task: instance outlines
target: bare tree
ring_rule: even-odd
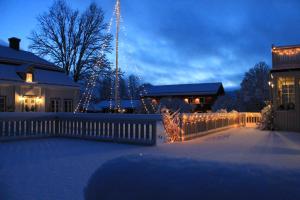
[[[31,41],[30,49],[35,53],[43,57],[47,56],[52,61],[57,65],[65,69],[66,73],[73,76],[74,82],[80,80],[92,71],[97,70],[101,70],[105,68],[109,68],[109,63],[105,55],[111,51],[111,47],[110,43],[112,39],[111,35],[107,33],[108,24],[104,23],[104,12],[94,2],[82,13],[69,7],[64,0],[58,0],[50,7],[49,11],[41,15],[37,18],[38,22],[38,29],[32,32],[29,38]]]
[[[246,73],[245,74],[244,78],[241,84],[241,88],[239,94],[239,98],[240,110],[245,111],[260,111],[266,106],[265,102],[270,100],[270,95],[268,83],[269,77],[269,72],[270,68],[265,62],[261,62],[257,64]]]
[[[140,87],[139,79],[138,77],[132,74],[128,77],[128,82],[129,94],[130,92],[129,96],[134,99],[139,99],[140,95],[139,94],[139,85]]]

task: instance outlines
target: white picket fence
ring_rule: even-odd
[[[160,125],[161,119],[160,115],[129,115],[121,114],[123,115],[115,114],[75,114],[77,115],[66,113],[0,113],[0,140],[5,140],[26,138],[39,137],[70,137],[87,139],[102,140],[115,142],[130,143],[148,145],[154,145],[156,142],[157,129]]]
[[[160,115],[146,115],[124,114],[84,114],[58,113],[0,113],[0,141],[29,138],[44,137],[67,137],[125,143],[130,143],[146,145],[154,145],[160,140],[164,140],[165,135],[161,117]],[[255,127],[261,121],[261,117],[260,113],[201,113],[197,114],[180,114],[180,136],[181,140],[186,140],[205,135],[214,132],[220,131],[228,128],[240,126]]]

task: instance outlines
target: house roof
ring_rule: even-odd
[[[60,71],[64,71],[64,70],[56,66],[52,63],[46,60],[41,58],[30,52],[21,50],[16,50],[12,48],[0,45],[0,62],[4,63],[17,64],[29,64],[34,65],[38,68],[54,70]]]
[[[278,46],[274,45],[273,44],[272,49],[285,49],[296,48],[300,48],[300,44],[296,44],[292,45],[282,45]]]
[[[224,94],[224,89],[222,83],[218,82],[216,83],[209,83],[189,84],[170,85],[152,86],[148,88],[147,89],[147,93],[141,96],[147,97],[151,97],[172,96],[179,96],[200,95],[209,95]]]
[[[91,106],[93,110],[98,110],[107,109],[111,107],[114,108],[115,106],[115,102],[113,99],[112,101],[108,100],[103,100],[105,101],[102,101],[98,103]],[[120,104],[121,108],[125,108],[126,109],[131,108],[135,108],[139,107],[141,103],[140,100],[122,100],[120,101],[121,105]]]
[[[34,75],[34,83],[30,83],[31,85],[36,84],[43,84],[52,85],[63,86],[78,87],[79,85],[74,82],[71,78],[64,73],[59,71],[47,70],[37,68],[39,69],[34,69],[33,73]],[[25,83],[25,81],[18,74],[18,72],[26,72],[26,66],[24,65],[17,66],[19,65],[1,64],[0,62],[0,79],[1,83],[9,83],[14,82],[21,83]]]
[[[60,86],[64,86],[79,87],[79,85],[73,81],[70,77],[66,75],[64,70],[45,60],[33,54],[33,53],[21,50],[16,50],[12,48],[0,45],[0,83],[8,83],[15,82],[25,84],[25,80],[20,76],[20,73],[25,73],[33,69],[34,79],[34,83],[28,83],[32,85],[35,84],[43,84]]]

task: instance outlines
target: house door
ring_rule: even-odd
[[[23,111],[26,112],[36,112],[37,110],[36,97],[34,96],[25,96],[24,99],[24,104]]]

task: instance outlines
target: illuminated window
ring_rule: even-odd
[[[189,99],[187,97],[186,99],[185,97],[184,102],[188,104],[189,103]]]
[[[152,99],[152,104],[156,104],[155,105],[157,104],[157,100],[156,99]]]
[[[281,77],[279,78],[278,79],[278,98],[279,108],[282,109],[294,109],[295,105],[295,79],[291,77]]]
[[[26,82],[30,83],[33,82],[33,74],[31,73],[26,73]]]

